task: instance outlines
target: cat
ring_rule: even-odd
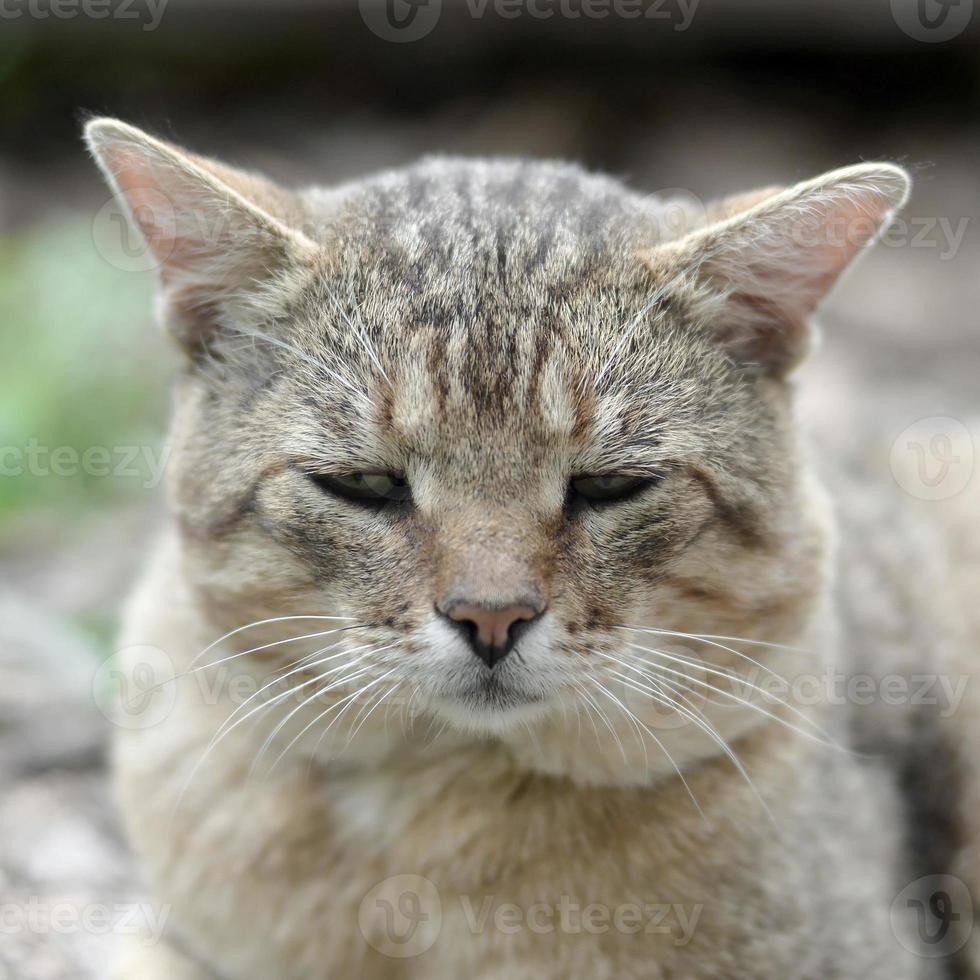
[[[128,835],[168,916],[167,945],[141,948],[123,976],[258,978],[853,978],[898,980],[978,975],[969,893],[976,893],[976,694],[947,709],[839,706],[778,685],[828,671],[966,671],[980,631],[963,572],[922,558],[946,553],[933,513],[898,514],[873,531],[845,512],[858,491],[825,492],[794,420],[792,372],[812,346],[811,313],[907,198],[909,176],[891,163],[867,163],[706,205],[641,195],[608,178],[555,162],[437,158],[332,188],[288,192],[262,177],[195,155],[114,119],[95,119],[85,128],[89,149],[159,265],[159,317],[180,350],[167,478],[170,518],[127,609],[121,658],[134,680],[152,646],[165,665],[145,722],[120,726],[112,755]],[[916,917],[952,903],[941,947],[923,946]],[[971,527],[975,495],[950,507],[948,529]],[[930,874],[953,875],[968,897],[914,884]],[[915,588],[891,584],[913,567]]]

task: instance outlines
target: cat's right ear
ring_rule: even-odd
[[[660,280],[699,298],[698,318],[724,346],[732,360],[780,378],[790,371],[808,351],[811,334],[809,317],[838,280],[908,197],[910,178],[901,168],[887,163],[868,163],[840,169],[783,190],[770,188],[729,199],[708,209],[705,226],[649,250],[640,257]]]
[[[301,211],[294,197],[264,178],[194,155],[118,120],[103,118],[90,121],[84,129],[88,147],[131,221],[144,240],[158,268],[160,281],[159,318],[193,357],[206,347],[213,332],[247,323],[257,285],[304,268],[318,251],[314,243],[294,226]]]

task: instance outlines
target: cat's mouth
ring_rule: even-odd
[[[488,729],[492,731],[501,731],[542,713],[548,699],[544,692],[532,689],[518,680],[498,671],[485,671],[480,675],[469,678],[450,691],[443,691],[434,700],[435,709],[456,726],[468,729]]]
[[[490,672],[486,677],[477,682],[463,695],[462,700],[473,704],[474,707],[488,707],[505,710],[543,701],[542,694],[528,691],[522,686],[516,685],[504,679],[497,672]]]

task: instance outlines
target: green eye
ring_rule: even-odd
[[[403,477],[388,473],[354,473],[341,475],[329,475],[313,474],[312,478],[321,488],[335,495],[360,503],[372,506],[380,506],[388,502],[398,502],[411,500],[411,493],[409,485]]]
[[[571,491],[590,502],[607,503],[626,499],[654,482],[650,479],[642,477],[611,475],[597,475],[575,478],[570,481]]]

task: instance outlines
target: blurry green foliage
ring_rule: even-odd
[[[118,495],[154,494],[141,476],[99,475],[83,471],[82,455],[93,446],[110,460],[109,470],[122,469],[118,447],[144,447],[156,457],[161,449],[167,378],[171,367],[165,343],[151,321],[153,274],[119,269],[94,247],[90,219],[73,216],[0,237],[0,531],[31,510],[57,511],[66,517],[105,504]],[[61,454],[61,470],[74,469],[70,476],[50,472],[54,447],[72,447]],[[36,449],[32,467],[28,449],[33,445]],[[75,454],[80,464],[70,465]]]

